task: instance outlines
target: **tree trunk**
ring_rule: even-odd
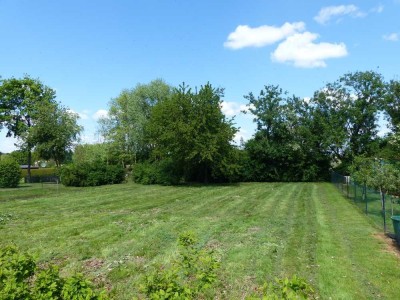
[[[385,192],[381,187],[380,191],[382,204],[382,211],[383,221],[384,229],[384,233],[386,233],[386,216],[385,199]]]

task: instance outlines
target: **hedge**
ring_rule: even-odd
[[[63,166],[61,170],[61,183],[67,186],[76,186],[80,187],[91,186],[96,186],[110,184],[117,184],[123,182],[125,179],[125,172],[124,168],[120,165],[107,165],[101,162],[86,162],[88,163],[75,164],[71,164]]]
[[[31,169],[31,175],[32,177],[37,176],[49,176],[56,175],[58,174],[58,170],[55,168],[41,168],[37,169]],[[28,170],[27,169],[23,169],[22,172],[22,176],[25,177],[27,176],[28,172]]]

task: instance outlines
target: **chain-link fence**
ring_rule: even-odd
[[[383,210],[383,207],[380,192],[358,183],[352,180],[350,176],[344,176],[335,172],[331,172],[331,180],[342,194],[352,201],[361,210],[378,226],[384,230],[386,224],[386,233],[394,233],[394,229],[392,223],[391,216],[396,215],[400,215],[400,200],[398,196],[390,195],[385,195],[385,205]]]

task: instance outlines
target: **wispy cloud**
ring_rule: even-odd
[[[295,34],[287,38],[286,40],[279,44],[275,51],[271,55],[271,59],[276,62],[293,64],[295,67],[306,68],[326,67],[326,63],[325,60],[335,58],[343,57],[348,55],[346,45],[343,43],[336,44],[332,43],[317,43],[313,42],[318,38],[319,35],[309,32]]]
[[[392,33],[384,35],[383,34],[383,38],[384,40],[396,42],[399,41],[399,34],[397,33]]]
[[[317,16],[313,17],[315,21],[321,24],[325,24],[329,22],[331,19],[336,18],[347,15],[353,17],[362,17],[366,16],[366,13],[362,12],[357,6],[350,4],[351,5],[347,5],[331,6],[325,7],[320,10]]]
[[[378,5],[378,6],[371,9],[370,12],[375,13],[382,13],[384,10],[384,6],[382,4]]]
[[[302,22],[289,23],[287,22],[280,27],[271,26],[265,25],[258,27],[252,28],[247,25],[239,25],[234,32],[230,33],[224,45],[226,48],[235,49],[239,49],[247,47],[261,47],[273,44],[295,33],[305,31],[305,24]]]

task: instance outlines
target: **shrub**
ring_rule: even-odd
[[[173,262],[171,266],[167,267],[160,267],[145,277],[144,283],[142,289],[148,298],[153,299],[196,299],[211,298],[206,293],[212,291],[212,288],[217,279],[216,271],[219,267],[219,263],[213,254],[213,250],[203,249],[198,247],[196,238],[192,232],[187,232],[180,235],[178,240],[179,248],[179,256],[177,260]]]
[[[61,181],[64,185],[69,186],[76,186],[80,187],[91,186],[96,186],[108,184],[117,184],[123,182],[125,178],[125,172],[122,166],[118,165],[107,165],[102,162],[87,162],[85,163],[77,164],[75,163],[62,167],[61,172]]]
[[[14,246],[7,246],[0,249],[0,299],[8,300],[15,299],[33,299],[37,300],[41,299],[46,300],[50,299],[71,300],[85,299],[90,300],[104,300],[108,299],[107,295],[103,292],[99,293],[94,290],[90,282],[86,280],[83,276],[79,274],[68,278],[60,278],[58,267],[50,266],[41,270],[37,269],[35,261],[30,255],[21,252]]]
[[[181,183],[182,179],[179,172],[176,167],[172,161],[168,159],[161,160],[163,161],[148,162],[148,161],[134,165],[132,174],[134,182],[144,184],[158,184],[169,185]]]
[[[12,158],[8,157],[1,160],[0,161],[0,188],[14,188],[18,186],[21,176],[21,172],[19,164]]]
[[[303,278],[298,277],[295,275],[291,278],[285,278],[283,279],[275,278],[275,282],[271,283],[266,283],[260,288],[258,288],[258,292],[247,298],[247,300],[266,299],[276,300],[281,299],[289,300],[312,299],[318,299],[315,292],[311,285],[306,282]]]

